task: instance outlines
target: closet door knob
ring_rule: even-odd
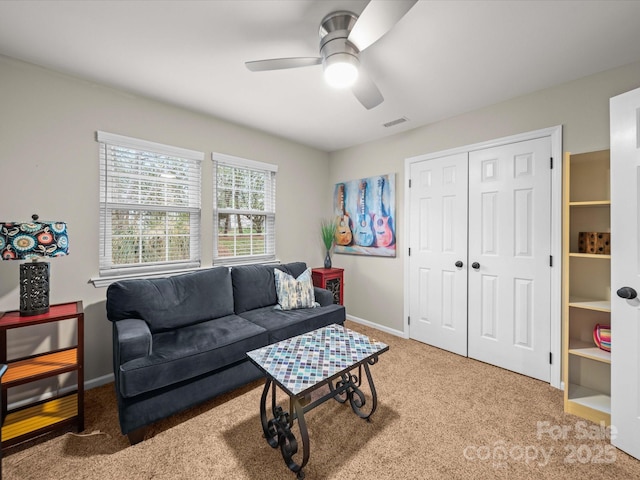
[[[473,262],[472,264],[472,268],[477,269],[479,269],[480,268],[480,264],[477,262]]]
[[[636,290],[631,287],[623,287],[619,289],[618,289],[616,293],[620,298],[627,299],[633,299],[637,297],[637,293]]]
[[[463,267],[463,262],[461,261],[456,261],[455,264],[455,266],[459,268]]]

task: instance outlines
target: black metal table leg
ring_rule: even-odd
[[[369,367],[369,365],[374,365],[378,361],[377,357],[372,357],[368,361],[358,365],[358,371],[357,375],[351,372],[347,372],[341,375],[340,380],[337,381],[334,386],[332,382],[329,382],[330,391],[334,394],[334,399],[340,403],[344,403],[348,400],[353,411],[360,417],[368,421],[375,411],[377,407],[377,393]],[[372,406],[371,411],[367,413],[362,410],[366,403],[366,398],[360,387],[362,379],[362,368],[363,366],[372,397]]]
[[[363,364],[367,379],[370,389],[372,397],[372,406],[371,411],[367,414],[363,416],[360,407],[364,405],[364,401],[356,409],[353,402],[351,404],[352,408],[360,417],[366,419],[368,422],[375,411],[377,407],[377,393],[369,367],[369,364],[373,365],[373,364],[377,363],[377,357],[372,357],[368,362]]]
[[[308,431],[304,417],[304,409],[298,397],[290,397],[290,412],[285,412],[275,401],[275,390],[276,386],[272,380],[267,378],[261,398],[260,413],[265,438],[272,448],[280,448],[284,460],[288,468],[297,474],[297,480],[302,480],[304,476],[303,468],[307,464],[310,454]],[[291,430],[297,418],[302,444],[302,461],[299,465],[292,457],[298,452],[298,443]],[[266,406],[269,390],[272,390],[272,419],[267,419]]]

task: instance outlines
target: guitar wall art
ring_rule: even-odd
[[[334,211],[336,228],[334,253],[396,257],[395,210],[395,173],[377,176],[344,182],[336,184],[334,190]]]

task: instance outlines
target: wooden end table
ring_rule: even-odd
[[[75,424],[78,432],[84,430],[84,315],[82,301],[51,305],[49,312],[31,316],[20,316],[19,311],[6,312],[0,319],[0,364],[7,364],[7,370],[1,380],[1,407],[3,424],[1,432],[2,450],[45,433]],[[17,359],[7,359],[7,330],[63,321],[76,318],[77,326],[77,336],[75,345]],[[31,403],[11,411],[7,411],[7,392],[10,388],[73,371],[77,372],[77,388],[72,391],[41,402]]]
[[[326,289],[333,293],[334,299],[334,304],[344,305],[344,269],[340,268],[312,268],[312,279],[314,286]]]

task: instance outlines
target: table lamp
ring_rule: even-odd
[[[66,222],[38,221],[39,216],[34,214],[30,223],[13,222],[0,222],[0,255],[3,260],[31,260],[20,265],[20,316],[29,316],[43,314],[49,312],[49,262],[37,261],[42,257],[56,257],[68,255],[68,239]]]

